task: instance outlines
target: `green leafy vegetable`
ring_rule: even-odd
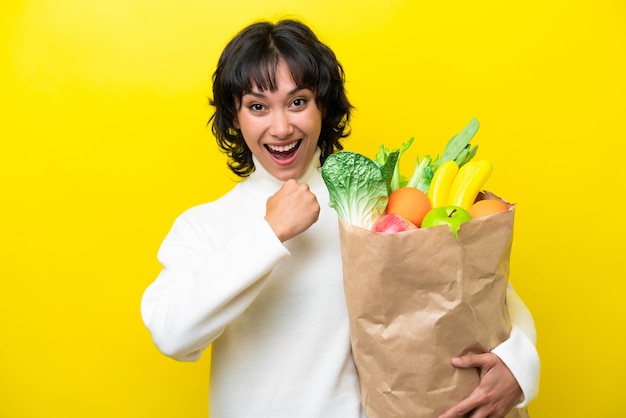
[[[413,187],[421,190],[427,193],[434,173],[434,169],[432,167],[433,160],[429,155],[425,155],[420,162],[419,157],[416,157],[415,162],[415,168],[413,173],[406,186],[409,187]]]
[[[471,160],[475,156],[478,146],[479,145],[471,146],[470,142],[475,135],[479,128],[479,123],[476,118],[471,118],[470,121],[462,131],[452,137],[447,144],[440,158],[435,161],[435,168],[439,167],[440,165],[449,160],[454,160],[460,167]]]
[[[413,173],[408,180],[401,175],[399,167],[401,155],[405,153],[413,143],[414,137],[402,144],[401,148],[391,151],[382,144],[374,160],[358,153],[347,151],[338,152],[329,156],[322,167],[322,176],[329,191],[330,205],[337,213],[339,217],[350,224],[369,229],[385,212],[390,193],[401,187],[414,187],[427,194],[435,171],[443,162],[454,160],[460,167],[468,162],[475,156],[478,146],[469,144],[479,128],[478,121],[473,117],[465,128],[449,140],[442,154],[433,158],[429,155],[415,157]]]
[[[413,142],[413,137],[407,143],[403,143],[394,170],[394,175],[391,184],[391,191],[401,187],[415,187],[427,194],[435,171],[440,165],[449,160],[454,160],[461,167],[472,159],[476,154],[479,145],[472,146],[470,142],[475,135],[479,128],[479,122],[474,118],[472,118],[462,131],[452,137],[446,145],[442,154],[433,158],[429,155],[426,155],[420,160],[418,156],[415,157],[414,168],[412,175],[408,180],[404,179],[399,172],[400,158],[405,151],[410,147]],[[378,162],[384,162],[390,152],[384,145],[381,145],[376,158]]]
[[[393,176],[391,180],[390,187],[390,192],[399,188],[403,186],[407,181],[401,177],[400,168],[399,162],[402,155],[405,151],[409,149],[413,142],[414,138],[410,138],[407,142],[402,144],[401,148],[398,153],[398,156],[396,162],[393,167]],[[385,164],[389,157],[392,152],[387,148],[385,146],[381,145],[378,152],[376,156],[376,161],[380,164]]]
[[[370,229],[374,222],[383,215],[387,204],[391,181],[398,158],[399,151],[390,152],[383,164],[375,161],[361,154],[347,151],[342,151],[329,156],[322,167],[322,176],[329,191],[330,205],[337,213],[339,217],[350,224]]]

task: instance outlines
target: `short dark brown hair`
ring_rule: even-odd
[[[331,153],[344,149],[340,141],[350,134],[349,123],[352,106],[347,98],[344,85],[345,79],[343,68],[330,48],[319,40],[315,34],[307,25],[295,20],[282,20],[275,23],[265,21],[255,23],[243,29],[229,42],[220,56],[216,70],[213,76],[213,97],[209,103],[216,108],[209,121],[220,149],[229,157],[228,166],[237,176],[246,177],[255,170],[252,155],[243,138],[240,131],[235,128],[234,121],[243,95],[252,91],[253,83],[260,90],[276,91],[276,68],[281,60],[285,62],[297,87],[310,88],[315,93],[315,100],[322,113],[322,125],[318,145],[321,150],[320,165]]]

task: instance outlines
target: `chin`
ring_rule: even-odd
[[[305,164],[302,160],[298,158],[290,164],[282,166],[274,162],[273,169],[270,171],[273,176],[279,180],[284,182],[290,179],[298,179],[305,173],[308,168],[310,164],[310,159]]]

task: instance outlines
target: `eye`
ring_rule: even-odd
[[[264,110],[264,106],[262,104],[258,103],[252,103],[248,105],[248,107],[249,109],[254,112],[260,112]]]
[[[300,97],[293,100],[291,106],[295,108],[302,108],[307,105],[308,100],[304,98]]]

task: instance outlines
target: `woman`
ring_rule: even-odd
[[[345,94],[343,69],[333,53],[305,24],[288,19],[277,23],[263,22],[252,24],[235,36],[222,53],[214,77],[212,126],[219,148],[227,154],[229,168],[244,180],[218,200],[192,208],[179,216],[157,254],[164,268],[142,298],[142,317],[160,351],[180,361],[196,361],[212,343],[210,417],[316,417],[358,418],[366,416],[361,406],[357,375],[351,356],[349,326],[343,290],[337,216],[328,204],[328,192],[319,172],[325,157],[342,148],[341,139],[348,135],[351,106]],[[536,395],[536,377],[522,375],[538,361],[534,347],[534,324],[522,302],[512,293],[512,317],[515,334],[495,350],[508,364],[492,353],[460,358],[457,367],[483,367],[481,383],[475,392],[449,412],[449,416],[460,416],[471,409],[476,417],[495,416],[512,408],[524,394],[526,402]]]

